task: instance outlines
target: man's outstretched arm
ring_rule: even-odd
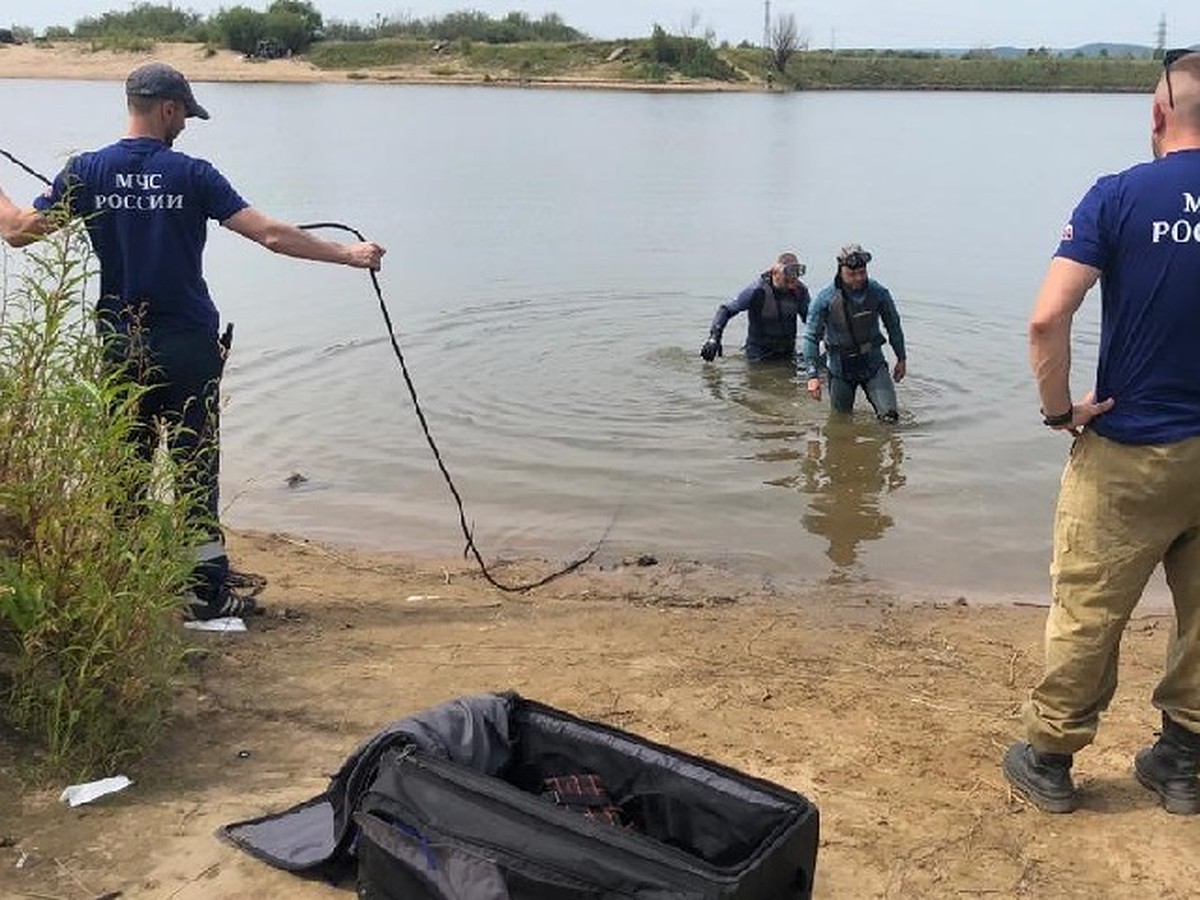
[[[341,264],[359,268],[379,269],[386,249],[373,242],[343,243],[321,239],[308,231],[270,217],[252,207],[246,207],[222,222],[223,226],[265,247],[273,252],[297,258]]]

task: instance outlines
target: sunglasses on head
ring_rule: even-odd
[[[1180,59],[1197,51],[1187,48],[1179,48],[1166,51],[1163,57],[1163,65],[1166,84],[1168,91],[1168,99],[1170,108],[1174,108],[1173,92],[1170,74],[1170,67]]]
[[[798,263],[784,264],[782,271],[784,276],[790,278],[798,278],[805,274],[806,268],[804,264]]]
[[[863,254],[855,253],[842,260],[841,265],[851,270],[857,270],[865,268],[869,261],[870,257]]]

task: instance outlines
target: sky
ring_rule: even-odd
[[[967,49],[990,46],[1070,48],[1093,42],[1130,43],[1155,46],[1160,18],[1166,17],[1168,47],[1200,44],[1200,0],[898,0],[771,0],[771,15],[792,14],[810,47],[939,48]],[[672,32],[701,35],[711,29],[718,40],[763,42],[765,0],[311,0],[325,19],[371,23],[379,16],[396,19],[437,17],[471,8],[498,17],[516,9],[536,18],[554,11],[569,25],[599,39],[647,36],[655,23]],[[72,25],[80,18],[133,7],[129,0],[39,0],[35,4],[6,0],[7,13],[0,11],[0,25],[20,25],[40,31],[50,25]],[[173,5],[208,15],[223,7],[242,5],[265,10],[270,0],[177,0]]]

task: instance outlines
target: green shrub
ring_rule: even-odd
[[[114,32],[100,35],[90,39],[88,45],[91,52],[106,51],[136,53],[148,53],[154,50],[155,45],[154,41],[148,38],[131,34]]]
[[[654,83],[666,83],[670,75],[670,71],[665,64],[659,62],[649,61],[641,64],[636,70],[638,79]]]
[[[661,26],[655,25],[649,42],[648,53],[649,62],[677,70],[682,75],[694,78],[707,78],[730,81],[736,80],[736,73],[732,66],[721,57],[709,41],[699,38],[668,34]]]
[[[94,38],[104,36],[129,36],[167,40],[184,37],[202,21],[200,15],[190,10],[185,10],[169,5],[161,5],[146,3],[135,3],[126,11],[110,11],[95,17],[86,17],[77,21],[74,28],[74,36],[80,38]]]
[[[366,42],[325,41],[313,46],[307,58],[318,68],[335,70],[373,68],[404,64],[429,58],[430,52],[427,42],[391,39]]]
[[[244,54],[253,53],[259,41],[267,37],[267,21],[266,14],[242,5],[236,5],[229,8],[223,8],[211,18],[211,24],[226,47]]]
[[[83,298],[89,257],[78,225],[69,226],[25,252],[24,271],[0,296],[0,713],[44,747],[48,771],[75,776],[112,773],[115,767],[141,755],[161,735],[171,708],[173,684],[184,656],[178,599],[190,582],[194,548],[203,538],[184,515],[193,498],[173,494],[177,471],[171,459],[142,460],[130,439],[140,392],[110,373]]]

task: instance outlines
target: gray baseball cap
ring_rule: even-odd
[[[196,102],[189,84],[184,76],[176,69],[164,63],[152,62],[141,66],[131,72],[126,81],[126,95],[133,96],[173,100],[184,104],[187,117],[197,117],[206,120],[210,118],[209,113]]]

